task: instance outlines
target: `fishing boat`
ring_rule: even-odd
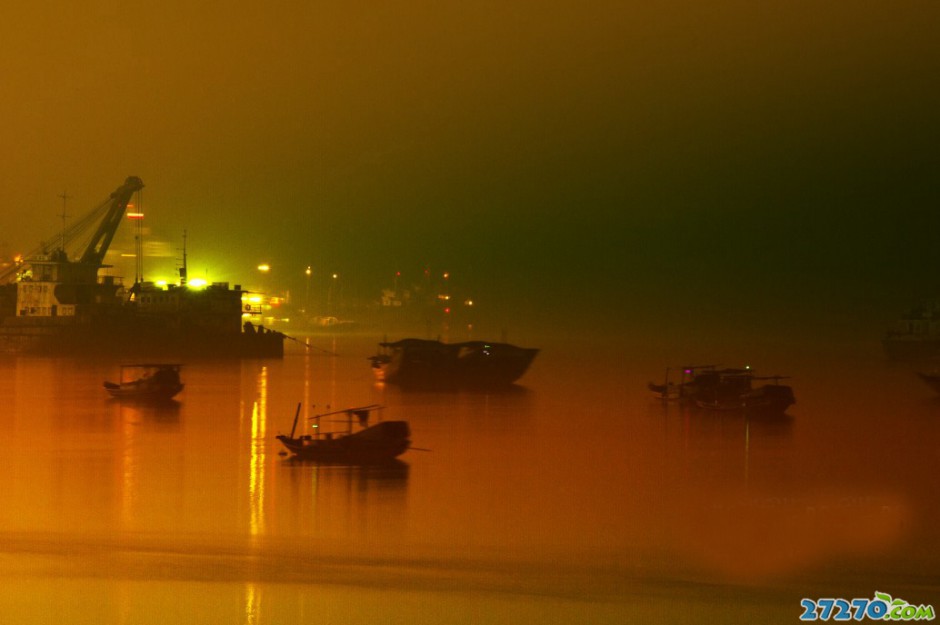
[[[779,383],[786,376],[756,376],[750,371],[723,371],[719,373],[715,383],[698,390],[694,401],[698,407],[711,410],[729,411],[733,410],[753,413],[782,414],[796,401],[791,387]],[[772,382],[755,386],[753,382],[759,380]]]
[[[324,413],[312,417],[314,434],[296,435],[301,405],[298,404],[290,436],[278,434],[276,437],[293,456],[299,459],[332,464],[374,464],[390,462],[405,452],[411,445],[409,424],[404,421],[382,421],[370,426],[369,421],[371,413],[382,410],[380,405],[371,405]],[[345,415],[346,430],[342,432],[333,431],[323,432],[321,426],[323,418],[336,415]],[[360,429],[354,431],[354,420]]]
[[[119,382],[104,381],[104,388],[112,397],[120,399],[143,400],[169,400],[183,390],[184,385],[181,381],[179,373],[181,364],[131,364],[121,366]]]
[[[444,343],[440,341],[409,338],[394,342],[380,342],[381,353],[369,358],[375,378],[379,381],[414,388],[497,388],[511,385],[524,375],[540,350],[536,348],[524,348],[509,344],[481,341],[472,341],[457,343]]]
[[[750,412],[783,412],[795,402],[792,388],[778,383],[786,376],[757,376],[750,367],[738,368],[721,368],[717,365],[695,365],[678,368],[681,372],[678,381],[669,380],[671,369],[667,368],[664,382],[660,384],[650,382],[647,387],[661,399],[685,403],[712,410],[746,410]],[[771,381],[774,383],[755,386],[754,381]]]

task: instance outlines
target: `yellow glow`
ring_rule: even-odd
[[[271,267],[267,264],[261,264],[259,265],[258,265],[257,269],[262,272],[269,272]]]
[[[309,266],[306,267],[305,273],[308,277],[311,275],[312,271],[311,267]]]
[[[265,526],[264,509],[265,456],[267,408],[268,392],[268,367],[262,367],[257,383],[258,398],[253,407],[251,422],[251,433],[248,484],[249,510],[249,528],[252,536],[263,535]]]
[[[263,299],[259,296],[252,296],[248,298],[248,301],[252,303],[260,303]]]
[[[205,279],[197,278],[188,281],[187,285],[191,288],[198,289],[205,288],[208,284]]]
[[[168,283],[167,282],[166,280],[157,280],[156,282],[155,280],[155,285],[162,288],[166,287]]]

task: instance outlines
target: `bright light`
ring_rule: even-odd
[[[168,284],[166,280],[158,280],[154,282],[156,286],[161,288],[165,288]]]
[[[128,212],[125,216],[129,219],[136,220],[140,220],[144,218],[144,214],[140,212]]]
[[[312,271],[311,267],[309,266],[306,267],[305,273],[308,277],[311,275]]]
[[[269,272],[271,267],[267,264],[261,264],[259,265],[258,265],[257,269],[262,272]]]
[[[190,280],[189,280],[187,284],[190,288],[199,289],[206,287],[208,283],[205,279],[199,278],[195,278]]]
[[[334,273],[333,275],[332,273],[332,278],[335,279],[339,278],[338,277],[338,274]]]

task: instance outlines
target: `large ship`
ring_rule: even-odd
[[[238,284],[231,289],[227,283],[215,283],[199,289],[187,287],[184,264],[179,285],[162,288],[137,276],[129,289],[115,276],[100,275],[105,255],[134,195],[145,186],[139,177],[129,177],[105,202],[62,232],[59,246],[51,251],[41,246],[0,273],[0,353],[47,355],[108,355],[144,357],[283,357],[283,334],[242,322],[243,291]],[[67,245],[98,224],[87,244],[72,258],[66,251]]]
[[[505,343],[474,341],[451,343],[413,338],[407,338],[396,342],[383,342],[379,344],[383,351],[369,358],[376,380],[409,388],[493,388],[508,387],[521,378],[539,352],[538,348],[525,348]]]

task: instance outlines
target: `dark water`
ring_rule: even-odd
[[[795,338],[720,336],[694,345],[678,339],[664,349],[655,334],[611,339],[516,337],[516,342],[544,349],[518,389],[503,393],[407,393],[374,385],[366,359],[379,337],[316,338],[317,351],[292,347],[283,361],[192,362],[183,369],[186,389],[170,407],[123,406],[106,398],[100,382],[116,375],[117,362],[19,358],[0,362],[0,396],[5,399],[0,440],[0,614],[10,623],[624,623],[797,622],[801,597],[871,597],[876,589],[919,603],[938,603],[940,488],[937,484],[940,400],[904,366],[885,362],[875,340],[821,343],[810,332]],[[385,404],[384,418],[409,420],[415,445],[432,451],[408,451],[400,464],[383,468],[320,467],[284,460],[274,434],[288,431],[298,401],[303,415],[373,402]],[[784,420],[705,414],[660,404],[645,391],[646,381],[660,379],[666,366],[701,359],[754,366],[759,372],[791,374],[798,402]]]

